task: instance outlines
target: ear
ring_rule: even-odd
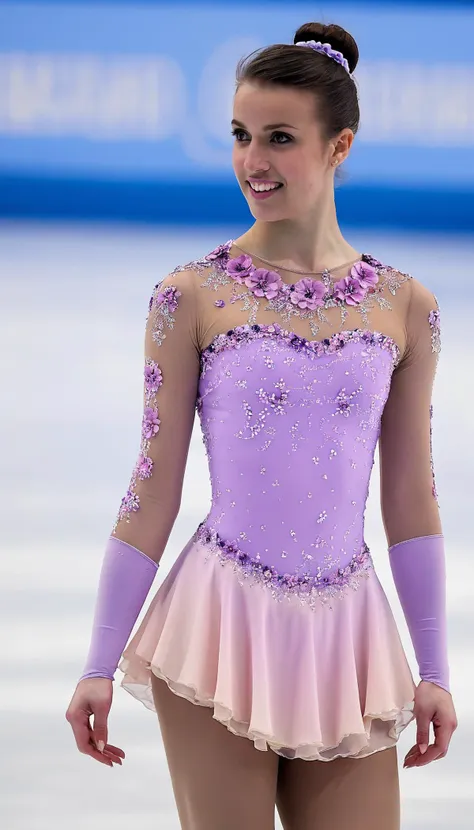
[[[342,163],[347,157],[350,151],[354,138],[354,133],[348,128],[346,128],[335,138],[335,148],[334,152],[339,159],[339,163]]]

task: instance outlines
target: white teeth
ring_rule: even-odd
[[[272,189],[276,189],[280,186],[279,185],[278,183],[274,184],[260,184],[249,182],[250,185],[252,189],[258,192],[267,191],[274,190]]]

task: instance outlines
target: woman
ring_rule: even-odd
[[[239,63],[233,117],[235,175],[256,221],[247,232],[196,261],[178,267],[155,287],[149,306],[145,344],[144,410],[140,454],[105,552],[89,658],[66,715],[81,751],[106,764],[122,763],[124,751],[106,742],[114,673],[122,655],[123,687],[158,714],[181,825],[186,830],[270,830],[276,803],[285,830],[397,830],[400,819],[397,743],[401,731],[416,717],[416,743],[405,758],[405,767],[421,766],[445,755],[457,721],[450,692],[446,637],[445,559],[431,454],[431,394],[440,347],[439,311],[435,296],[417,280],[350,246],[339,229],[334,202],[334,170],[347,158],[360,121],[354,73],[359,53],[353,38],[337,25],[306,24],[297,31],[293,45],[273,45]],[[212,483],[212,506],[163,581],[134,637],[126,644],[151,585],[180,506],[182,483],[196,408],[200,418]],[[364,539],[364,514],[376,444],[380,437],[382,511],[392,570],[417,657],[421,681],[415,686],[392,613]],[[429,746],[431,721],[436,739]]]

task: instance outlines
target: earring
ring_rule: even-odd
[[[332,166],[338,166],[336,165],[340,162],[338,162],[338,159],[334,159],[332,162]]]

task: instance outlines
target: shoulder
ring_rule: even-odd
[[[439,306],[438,301],[434,293],[418,279],[412,278],[410,281],[410,312],[429,315],[432,310],[438,310]]]
[[[409,317],[413,316],[419,318],[424,316],[427,320],[429,315],[433,310],[439,311],[439,307],[438,300],[432,291],[422,282],[411,274],[398,269],[389,265],[381,265],[381,269],[379,273],[381,276],[381,289],[386,288],[393,295],[398,294],[404,307],[405,315],[408,323]]]
[[[173,305],[184,304],[190,299],[196,299],[196,289],[207,277],[210,270],[217,268],[223,263],[232,244],[231,239],[203,255],[184,264],[178,265],[158,282],[154,287],[150,301],[150,310],[153,305],[163,303],[168,297]]]

